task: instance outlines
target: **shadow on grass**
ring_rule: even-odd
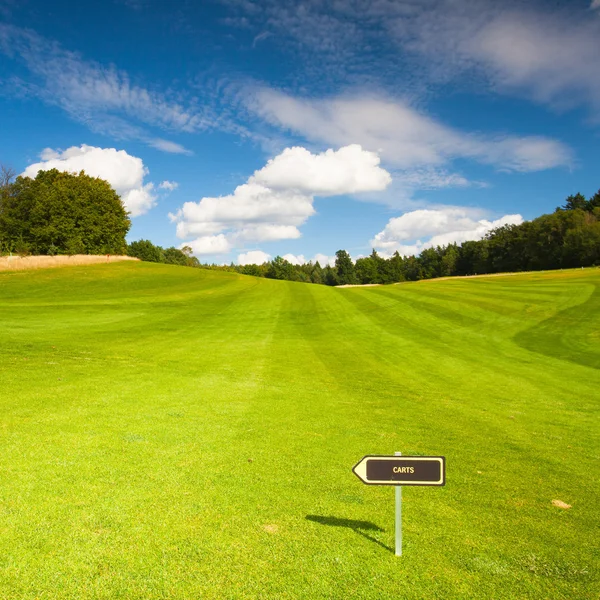
[[[335,517],[314,515],[307,515],[305,519],[324,525],[338,527],[345,527],[351,529],[358,534],[388,551],[394,553],[394,549],[384,544],[364,531],[385,531],[382,528],[368,521],[355,520]]]

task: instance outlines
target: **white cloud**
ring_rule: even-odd
[[[193,255],[218,255],[227,254],[232,248],[231,244],[223,234],[201,237],[181,245],[181,247],[188,246],[192,248]]]
[[[516,171],[535,171],[572,164],[571,150],[560,142],[549,138],[538,136],[488,135],[465,132],[451,128],[418,111],[403,101],[372,97],[342,97],[324,100],[298,99],[268,88],[259,88],[249,95],[249,107],[257,114],[272,124],[302,135],[311,141],[337,145],[359,144],[367,151],[377,152],[385,162],[410,172],[418,169],[442,167],[454,159],[468,159],[500,169]]]
[[[246,265],[253,264],[260,265],[270,260],[272,256],[262,251],[258,250],[248,251],[248,252],[239,254],[237,261],[239,265]]]
[[[437,209],[424,209],[408,212],[399,217],[391,218],[385,228],[374,237],[369,243],[387,257],[397,251],[403,255],[417,254],[427,248],[480,239],[494,228],[509,224],[519,224],[523,222],[523,218],[519,214],[507,215],[492,221],[482,218],[482,210],[457,207],[446,207]]]
[[[170,153],[179,154],[191,155],[193,153],[182,145],[172,141],[167,140],[160,138],[154,138],[147,141],[148,145],[162,151]]]
[[[303,254],[297,255],[287,253],[282,256],[283,259],[294,265],[303,265],[311,262],[315,265],[317,261],[323,268],[327,265],[334,266],[336,258],[335,256],[328,256],[324,254],[316,254],[312,259],[307,260]],[[272,256],[260,250],[249,251],[238,256],[238,264],[242,265],[253,264],[259,265],[267,261],[271,260]]]
[[[592,0],[590,7],[591,11],[592,10],[600,9],[600,0]]]
[[[179,186],[178,182],[173,182],[166,180],[162,182],[161,182],[158,187],[163,190],[172,191],[176,190]]]
[[[319,262],[320,266],[324,267],[327,265],[334,267],[336,258],[335,256],[330,256],[323,254],[317,253],[312,260],[313,263]]]
[[[292,189],[312,195],[326,196],[384,190],[391,182],[391,175],[379,166],[380,160],[376,153],[363,150],[359,144],[352,144],[335,151],[330,149],[320,154],[313,154],[305,148],[301,147],[286,148],[281,154],[268,161],[266,166],[255,172],[251,180],[273,189]]]
[[[22,174],[29,177],[35,177],[39,170],[57,169],[65,172],[78,173],[83,170],[90,176],[101,178],[109,182],[121,198],[127,210],[135,217],[145,213],[156,204],[156,197],[153,183],[144,183],[144,178],[149,172],[140,158],[130,155],[126,151],[113,148],[102,148],[85,145],[74,146],[62,151],[49,148],[44,149],[41,154],[42,161],[28,166]]]
[[[217,197],[206,197],[197,202],[186,202],[176,213],[168,215],[177,226],[177,236],[184,240],[198,235],[198,248],[204,248],[200,240],[213,239],[217,234],[227,240],[231,247],[243,246],[248,242],[262,242],[298,238],[301,234],[299,229],[315,212],[313,205],[315,195],[338,195],[370,190],[374,191],[384,189],[391,180],[389,173],[380,167],[378,156],[355,145],[334,151],[329,150],[320,154],[312,154],[306,149],[297,147],[287,149],[267,163],[265,167],[255,172],[245,184],[239,186],[229,195]]]
[[[286,254],[281,257],[293,265],[301,265],[306,264],[307,261],[303,255],[294,255],[290,253]]]

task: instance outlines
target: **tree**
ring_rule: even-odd
[[[324,274],[319,262],[317,260],[312,268],[310,274],[311,282],[317,284],[324,284]]]
[[[173,264],[183,266],[188,266],[189,264],[190,257],[180,249],[174,247],[170,247],[165,249],[163,253],[163,262],[167,264]]]
[[[488,240],[485,239],[477,241],[465,241],[459,248],[458,256],[455,267],[455,274],[460,275],[474,275],[488,272]]]
[[[165,262],[165,254],[162,248],[153,244],[148,240],[139,240],[131,243],[128,247],[127,251],[128,255],[139,259],[143,261],[160,263],[161,262]]]
[[[406,280],[411,281],[415,281],[423,278],[422,270],[420,261],[414,256],[410,256],[404,260],[405,276]]]
[[[356,278],[360,284],[369,284],[377,282],[378,276],[377,265],[370,256],[368,257],[363,257],[356,260],[355,267],[355,274]]]
[[[0,224],[2,221],[2,212],[9,201],[9,197],[13,192],[13,182],[15,174],[14,170],[4,165],[0,165]],[[11,251],[16,250],[14,240],[12,242],[9,238],[7,232],[3,231],[0,226],[0,256]]]
[[[336,269],[332,268],[330,265],[326,265],[325,269],[323,271],[323,279],[325,284],[329,286],[336,286],[340,284],[340,283]]]
[[[439,277],[442,270],[442,258],[439,248],[427,248],[422,251],[419,258],[421,266],[421,278],[427,279]]]
[[[600,208],[600,190],[599,190],[589,199],[588,204],[588,210],[592,211],[597,208]]]
[[[269,264],[266,274],[267,278],[282,280],[295,280],[293,265],[280,256],[276,256]]]
[[[0,237],[12,250],[19,246],[25,251],[38,254],[56,253],[61,254],[83,253],[88,254],[123,254],[126,249],[125,237],[130,227],[130,220],[120,198],[106,181],[88,176],[83,172],[77,175],[53,170],[40,171],[34,179],[19,176],[13,183],[2,174],[4,185],[0,198]]]
[[[568,230],[565,236],[563,251],[564,255],[564,264],[568,267],[591,266],[600,264],[600,222],[593,220],[590,221],[581,226],[574,228]]]
[[[405,273],[405,262],[403,257],[402,257],[397,250],[389,260],[389,269],[390,277],[392,282],[398,282],[406,280]]]
[[[357,282],[353,263],[349,254],[344,250],[338,250],[336,253],[336,258],[335,265],[337,273],[337,277],[340,285],[349,284],[356,284]]]
[[[0,193],[8,190],[12,184],[16,174],[15,170],[2,164],[0,167]]]
[[[456,273],[456,267],[459,256],[459,250],[457,244],[451,244],[441,251],[443,254],[441,264],[441,271],[440,275],[444,277],[451,276]]]
[[[565,204],[557,210],[573,210],[575,209],[588,210],[589,206],[585,196],[580,193],[576,193],[578,194],[568,196],[565,201]]]

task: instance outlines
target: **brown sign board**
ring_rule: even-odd
[[[390,456],[368,455],[361,459],[352,469],[359,479],[368,485],[419,486],[445,486],[445,457],[437,456]]]

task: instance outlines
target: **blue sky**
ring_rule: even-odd
[[[0,0],[0,161],[29,176],[43,168],[82,169],[111,181],[132,213],[130,240],[146,238],[164,246],[189,244],[203,262],[259,261],[280,254],[296,261],[318,258],[323,263],[342,247],[356,257],[376,249],[382,254],[418,252],[427,246],[479,238],[496,225],[529,219],[553,209],[578,190],[589,196],[600,188],[600,1],[544,2],[445,0],[309,0],[305,2],[226,0],[210,2],[129,0],[78,3]]]

